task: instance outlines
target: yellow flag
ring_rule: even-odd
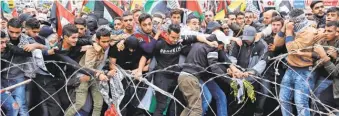
[[[216,20],[223,20],[225,17],[225,9],[224,9],[221,11],[216,13],[216,14],[214,18]]]
[[[131,9],[129,10],[133,10],[137,8],[142,9],[144,0],[132,0],[131,5]]]
[[[228,9],[232,11],[232,12],[236,10],[237,10],[237,7],[238,9],[240,5],[240,9],[238,10],[243,11],[245,11],[246,7],[246,0],[232,0],[231,4],[228,6]]]

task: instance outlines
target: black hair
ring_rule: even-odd
[[[132,15],[130,16],[134,16],[133,15],[130,11],[125,11],[122,16],[123,17]]]
[[[282,25],[284,25],[284,19],[283,18],[279,16],[276,16],[272,18],[272,22],[277,22],[277,21],[281,22]]]
[[[180,33],[180,27],[181,29],[180,25],[176,24],[170,24],[168,28],[168,32],[170,35],[171,32]]]
[[[251,11],[245,11],[245,13],[254,13]]]
[[[36,29],[40,29],[40,21],[35,18],[31,18],[27,20],[25,24],[26,29],[27,28]]]
[[[238,15],[244,15],[242,16],[246,15],[242,12],[238,12],[237,14],[236,12],[236,17],[240,16]]]
[[[142,10],[140,9],[135,9],[133,10],[132,11],[133,15],[138,12],[142,12]]]
[[[235,15],[235,13],[231,12],[230,11],[227,15],[227,17],[228,19],[230,15]]]
[[[68,36],[68,37],[72,35],[73,34],[78,33],[78,28],[73,24],[69,24],[71,23],[67,24],[63,27],[62,32],[63,36]]]
[[[312,10],[314,6],[318,3],[322,2],[324,1],[318,0],[313,0],[311,4],[310,5],[310,6]]]
[[[1,17],[1,20],[6,20],[4,21],[8,22],[8,19],[4,17]]]
[[[170,12],[170,16],[174,16],[172,15],[177,14],[181,15],[183,12],[182,10],[178,9],[172,9]]]
[[[6,33],[3,31],[1,31],[1,39],[6,38]]]
[[[193,14],[189,14],[191,15],[188,15],[188,17],[186,21],[186,23],[191,23],[189,22],[193,19],[198,19],[199,21],[199,18]]]
[[[74,24],[77,25],[84,25],[82,26],[86,27],[86,20],[83,18],[77,18],[74,20]]]
[[[326,22],[326,27],[330,27],[333,26],[337,27],[337,21],[331,21],[327,23]]]
[[[328,9],[326,13],[335,12],[336,12],[336,13],[339,17],[339,8],[335,7],[332,7]]]
[[[339,27],[339,21],[336,21],[336,22],[337,25],[335,26]]]
[[[301,15],[305,12],[301,9],[293,9],[293,10],[289,12],[289,17],[296,17]]]
[[[116,21],[114,20],[118,20],[122,21],[122,17],[117,17],[113,20]]]
[[[153,15],[153,17],[157,17],[163,19],[164,19],[162,15],[161,14],[157,14],[157,13]]]
[[[103,36],[106,37],[111,35],[111,31],[109,29],[105,28],[99,28],[96,32],[96,37],[99,41],[101,38],[99,37]]]
[[[139,17],[138,20],[141,25],[142,20],[143,21],[144,21],[149,18],[152,20],[152,16],[150,14],[146,13],[142,13]]]
[[[8,23],[7,27],[12,26],[10,27],[18,28],[22,28],[22,22],[17,18],[13,18],[9,20]]]

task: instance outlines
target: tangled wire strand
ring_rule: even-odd
[[[313,91],[319,87],[314,87],[314,89],[307,84],[307,88],[311,91],[309,95],[298,90],[277,83],[277,76],[279,76],[278,69],[279,65],[282,64],[286,66],[294,72],[301,76],[295,70],[282,61],[282,59],[287,57],[290,54],[296,53],[293,51],[275,57],[268,60],[273,61],[266,69],[273,66],[275,71],[275,75],[274,76],[275,80],[271,81],[258,76],[250,75],[259,85],[268,91],[269,95],[264,94],[259,91],[253,90],[258,94],[275,100],[280,104],[271,112],[267,115],[271,115],[275,112],[280,108],[284,109],[286,108],[282,107],[282,102],[290,104],[294,106],[298,105],[289,101],[280,101],[278,96],[279,96],[277,88],[280,87],[284,87],[290,90],[306,96],[311,99],[313,103],[319,103],[323,107],[330,113],[326,113],[316,110],[318,109],[305,108],[308,110],[324,115],[334,115],[333,111],[334,112],[338,112],[338,109],[334,108],[322,103],[316,96]],[[208,70],[211,66],[215,65],[226,64],[232,64],[225,62],[220,62],[205,68],[198,66],[190,64],[177,64],[167,67],[163,69],[153,71],[143,74],[144,79],[143,77],[138,83],[134,83],[134,77],[130,73],[130,71],[124,70],[123,72],[127,75],[127,79],[129,80],[128,86],[133,87],[135,92],[133,94],[131,98],[136,98],[140,104],[142,98],[139,98],[136,94],[137,89],[141,83],[144,83],[150,87],[151,87],[156,91],[170,98],[175,101],[175,107],[177,108],[177,103],[184,108],[193,111],[189,109],[182,103],[177,99],[174,96],[175,91],[177,91],[179,83],[175,88],[173,93],[166,92],[153,84],[146,79],[145,78],[155,73],[162,72],[167,72],[179,74],[181,72],[177,72],[169,70],[168,69],[181,66],[186,65],[203,69],[203,71],[197,73],[206,72],[216,75],[217,76],[212,77],[201,85],[201,87],[205,85],[208,82],[213,80],[217,78],[222,78],[233,79],[226,74],[222,74],[222,75],[214,73]],[[80,67],[79,69],[72,73],[71,78],[66,77],[66,74],[58,64],[64,64],[68,65],[77,66],[77,65],[59,61],[45,61],[45,63],[52,63],[58,67],[62,74],[65,80],[65,84],[54,93],[50,95],[43,87],[33,80],[36,85],[47,94],[50,96],[43,100],[36,105],[29,109],[28,113],[36,108],[50,98],[54,100],[62,111],[65,112],[62,107],[52,96],[53,96],[62,90],[66,89],[67,98],[71,101],[71,98],[68,92],[67,85],[70,79],[74,77],[77,72],[85,67]],[[268,88],[263,85],[262,81],[268,82],[275,86],[275,93]],[[0,72],[2,72],[14,67],[18,67],[22,65],[28,64],[34,62],[25,62],[27,63],[16,64],[12,66],[5,68]],[[248,97],[241,106],[232,116],[236,115],[244,106],[248,101]],[[312,72],[322,63],[317,63],[314,67],[311,72]],[[132,99],[130,99],[126,105],[121,108],[121,110],[125,109]],[[312,49],[313,47],[309,47],[302,49],[298,49],[301,50]],[[328,79],[329,77],[334,71],[333,71],[324,79]],[[9,61],[2,59],[0,60],[13,64]],[[203,92],[200,92],[200,96],[205,96]],[[74,109],[75,104],[71,102],[71,105]],[[240,69],[245,70],[237,65],[235,66]],[[5,116],[5,114],[1,109],[1,114]],[[268,72],[265,70],[262,75],[264,75]],[[325,48],[329,48],[331,46],[322,46]],[[215,116],[216,114],[212,109],[212,112]],[[291,116],[294,113],[289,112]],[[151,116],[151,114],[147,112],[148,115]],[[5,92],[10,94],[10,91]],[[207,105],[211,108],[210,104]],[[315,105],[315,108],[319,107]],[[175,108],[175,112],[177,112],[176,108]],[[303,81],[308,81],[303,79]]]

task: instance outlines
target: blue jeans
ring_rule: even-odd
[[[201,78],[199,81],[202,86],[202,96],[201,94],[202,102],[202,108],[203,112],[202,115],[204,116],[207,111],[209,107],[209,103],[211,102],[212,98],[212,96],[208,88],[206,83],[205,85],[203,80],[202,82]]]
[[[6,111],[6,116],[17,116],[18,114],[19,110],[18,108],[14,108],[14,106],[13,106],[16,102],[12,96],[7,93],[1,93],[1,102],[2,106]]]
[[[292,108],[291,101],[294,96],[294,101],[297,107],[298,115],[306,116],[310,116],[309,105],[309,97],[305,95],[310,95],[310,92],[313,88],[315,81],[314,77],[314,73],[309,70],[309,68],[296,68],[292,69],[288,68],[283,78],[281,83],[281,87],[279,95],[279,98],[281,102],[282,107],[282,112],[283,116],[288,116],[293,115],[292,112]],[[295,89],[293,90],[290,89]]]
[[[316,97],[319,97],[322,91],[324,90],[331,85],[333,81],[332,80],[328,80],[328,78],[322,77],[323,76],[319,77],[317,81],[316,82],[314,89],[314,95],[315,93]]]
[[[203,88],[203,93],[205,94],[205,98],[207,93],[209,98],[206,98],[210,101],[207,103],[205,103],[206,100],[203,101],[203,114],[205,114],[208,108],[208,104],[210,103],[211,99],[211,95],[216,100],[217,108],[217,116],[226,116],[228,115],[227,108],[227,100],[226,96],[222,90],[214,80],[210,81],[205,84],[207,86],[207,90],[204,85]],[[200,83],[203,83],[201,80]]]
[[[79,112],[74,115],[76,116],[89,116],[89,112],[83,111],[85,110],[79,110],[81,111],[77,111]]]
[[[0,102],[5,102],[4,105],[5,106],[12,106],[14,102],[18,103],[19,107],[19,112],[17,110],[9,110],[6,108],[7,111],[11,111],[10,112],[9,114],[13,114],[14,115],[6,115],[9,116],[17,116],[18,114],[19,113],[20,115],[21,116],[29,116],[28,109],[27,105],[26,104],[25,85],[21,85],[21,86],[15,88],[11,91],[11,95],[7,94],[8,102],[6,101],[2,101]],[[3,87],[7,87],[18,83],[24,81],[25,79],[23,76],[22,78],[10,79],[2,79],[1,82]],[[1,94],[1,100],[3,100],[3,94]],[[5,94],[4,94],[5,96],[7,95]],[[5,97],[4,99],[6,99]]]

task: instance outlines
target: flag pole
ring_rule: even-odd
[[[25,84],[27,84],[33,80],[31,79],[26,80],[24,81],[13,85],[0,90],[0,93],[2,93],[10,90]]]

